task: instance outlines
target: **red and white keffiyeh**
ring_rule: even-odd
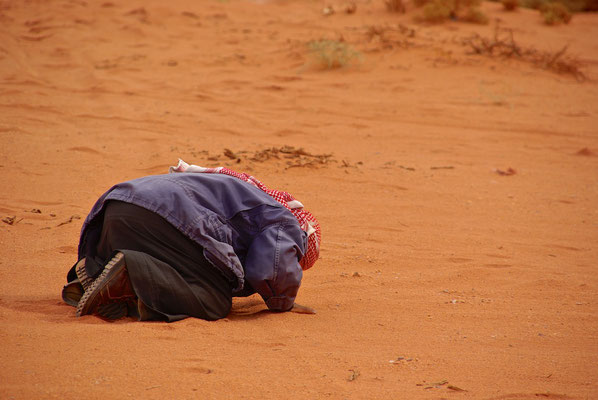
[[[217,173],[229,175],[237,178],[249,183],[265,192],[290,211],[296,218],[302,230],[308,234],[308,242],[306,252],[299,263],[304,271],[311,268],[319,257],[319,253],[321,240],[321,228],[316,218],[309,212],[304,209],[303,204],[294,198],[291,194],[287,192],[270,189],[254,177],[245,173],[239,173],[224,167],[208,168],[188,164],[179,158],[178,166],[169,168],[169,173],[178,172]]]

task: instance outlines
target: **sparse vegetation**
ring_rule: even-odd
[[[450,18],[454,15],[454,1],[450,0],[432,0],[423,6],[422,13],[420,19],[421,21],[433,23],[440,23]]]
[[[598,0],[556,0],[557,2],[563,4],[568,10],[568,11],[573,13],[577,12],[598,11]],[[525,0],[521,0],[520,5],[522,7],[540,10],[543,6],[551,3],[555,2],[555,0]]]
[[[412,0],[413,5],[416,7],[421,7],[425,5],[429,0]]]
[[[501,0],[501,2],[503,6],[506,11],[515,11],[519,6],[519,0]]]
[[[403,48],[408,48],[414,46],[413,38],[415,38],[416,34],[415,30],[406,26],[401,24],[395,25],[376,25],[367,27],[365,34],[368,42],[376,44],[376,48],[390,49],[398,47]]]
[[[308,49],[311,55],[315,60],[319,67],[326,69],[332,69],[344,67],[360,59],[361,58],[361,54],[344,41],[330,40],[318,40],[308,42]]]
[[[540,68],[552,71],[561,74],[571,75],[579,81],[583,81],[587,78],[581,69],[582,63],[576,58],[567,54],[567,46],[556,52],[540,51],[534,48],[523,48],[516,43],[512,30],[501,28],[497,24],[493,38],[485,38],[476,33],[462,40],[462,44],[470,48],[470,54],[486,55],[491,57],[512,58],[528,62]]]
[[[440,23],[450,19],[482,24],[486,24],[488,19],[479,8],[480,0],[417,0],[416,4],[423,3],[422,13],[416,19],[422,22],[436,23]]]
[[[238,163],[254,162],[259,163],[271,162],[282,163],[286,169],[301,167],[320,168],[338,162],[331,153],[316,154],[308,152],[302,148],[297,148],[293,146],[285,145],[281,147],[274,147],[266,148],[252,152],[245,150],[234,151],[230,149],[225,148],[221,156],[217,155],[208,158],[208,160],[214,161],[223,160],[229,161],[234,160]],[[347,163],[344,161],[345,167]]]
[[[545,23],[548,25],[555,25],[563,23],[568,24],[572,17],[572,15],[564,4],[557,2],[552,2],[550,3],[546,3],[540,7],[540,11]]]
[[[406,9],[404,4],[402,0],[385,0],[385,4],[388,11],[391,12],[405,13]]]
[[[468,8],[467,10],[460,19],[463,21],[478,24],[487,24],[489,21],[488,17],[478,8]]]
[[[598,0],[557,0],[558,2],[562,4],[571,12],[598,11]],[[543,0],[542,5],[550,3],[556,0]]]
[[[532,9],[539,10],[542,5],[547,1],[545,0],[521,0],[521,1],[520,5],[523,7]]]

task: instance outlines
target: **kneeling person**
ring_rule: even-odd
[[[77,316],[96,314],[111,319],[132,316],[142,320],[174,321],[189,317],[213,320],[225,317],[230,312],[233,296],[247,296],[258,292],[270,310],[314,313],[312,309],[294,303],[304,271],[314,265],[319,255],[321,232],[317,220],[289,193],[269,189],[254,177],[224,168],[204,168],[180,162],[177,167],[172,167],[169,174],[144,177],[115,185],[98,199],[83,225],[78,249],[79,261],[69,270],[62,296],[66,303],[77,307]]]

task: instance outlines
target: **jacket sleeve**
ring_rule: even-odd
[[[303,254],[302,232],[297,224],[289,223],[276,223],[266,227],[255,238],[249,248],[245,262],[245,278],[252,287],[261,295],[269,309],[273,311],[289,311],[292,307],[302,279],[302,270],[299,264],[299,260]]]

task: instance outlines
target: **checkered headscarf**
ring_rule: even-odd
[[[315,217],[309,212],[304,209],[303,204],[294,198],[291,194],[287,192],[270,189],[254,177],[245,173],[239,173],[224,167],[210,168],[206,168],[188,164],[181,159],[176,167],[170,167],[169,172],[186,172],[209,173],[218,173],[232,176],[242,180],[260,189],[269,195],[286,208],[295,216],[302,230],[308,234],[308,239],[307,250],[299,263],[304,271],[311,268],[319,257],[319,253],[321,240],[321,229],[319,224]]]

